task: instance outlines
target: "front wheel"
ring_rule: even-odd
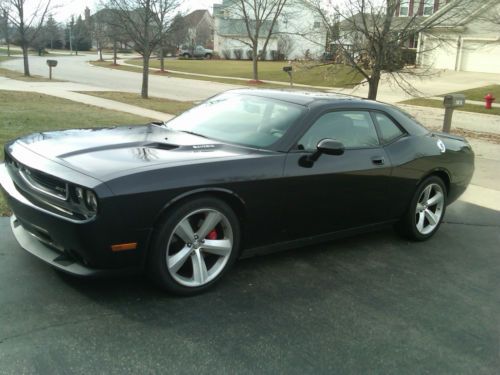
[[[430,176],[421,183],[417,189],[407,212],[398,224],[397,228],[400,232],[411,240],[420,241],[426,240],[434,235],[438,229],[444,216],[446,208],[446,197],[447,195],[446,188],[441,178],[434,176]]]
[[[209,197],[192,200],[177,207],[158,228],[149,259],[149,271],[154,280],[163,288],[176,294],[185,295],[191,295],[199,293],[207,289],[221,278],[232,265],[238,256],[240,237],[239,223],[237,217],[231,208],[223,201]]]

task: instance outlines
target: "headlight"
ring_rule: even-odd
[[[85,204],[88,209],[93,212],[97,212],[98,204],[96,195],[90,190],[86,190],[85,193]]]

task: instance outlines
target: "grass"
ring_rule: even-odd
[[[143,99],[137,94],[122,92],[90,92],[86,91],[80,93],[117,101],[165,113],[177,115],[191,108],[195,104],[192,102],[185,102],[172,100],[161,98],[151,97],[148,99]]]
[[[0,126],[0,144],[2,148],[8,140],[32,133],[54,130],[77,128],[99,127],[123,124],[135,124],[148,122],[148,119],[124,113],[104,109],[41,94],[22,92],[0,91],[0,111],[1,115]],[[9,209],[0,193],[0,215],[9,215]],[[3,161],[3,152],[0,152],[0,161]]]
[[[490,92],[498,100],[500,100],[500,85],[490,85],[486,86],[477,88],[466,90],[459,92],[461,94],[465,94],[466,100],[479,101],[484,102],[484,97]]]
[[[179,78],[188,79],[192,79],[230,84],[244,86],[256,86],[253,84],[249,84],[248,82],[239,80],[220,78],[213,78],[207,77],[191,76],[184,74],[169,73],[164,76]],[[90,64],[96,66],[138,73],[142,73],[142,67],[138,65],[137,66],[119,65],[115,65],[110,61],[91,61]],[[265,83],[257,86],[260,88],[282,88],[285,86]],[[151,70],[151,74],[160,74],[159,72]]]
[[[361,75],[346,65],[325,65],[313,67],[311,64],[299,63],[294,63],[294,83],[314,86],[335,87],[351,87],[359,83],[362,79]],[[171,70],[192,73],[214,75],[228,77],[235,77],[248,79],[252,79],[252,62],[247,60],[166,60],[166,69]],[[259,61],[259,79],[272,81],[289,82],[289,76],[281,70],[287,63],[283,62],[268,61]],[[151,60],[150,64],[152,68],[159,68],[160,64],[159,60]],[[136,65],[142,66],[142,60],[128,60],[125,62]]]
[[[442,101],[433,99],[419,98],[414,99],[410,99],[399,103],[419,106],[437,108],[444,109]],[[457,109],[457,110],[461,111],[478,113],[494,115],[500,115],[500,108],[493,108],[490,110],[485,109],[484,106],[477,105],[471,104],[464,104],[466,105]]]
[[[27,77],[21,72],[11,70],[3,68],[0,68],[0,76],[16,80],[35,82],[54,82],[58,81],[54,79],[52,81],[47,78],[35,75],[30,75],[32,76]]]

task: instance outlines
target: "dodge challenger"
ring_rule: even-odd
[[[416,241],[428,240],[438,230],[447,206],[462,194],[471,180],[474,168],[474,152],[464,138],[429,131],[409,115],[394,106],[350,96],[332,94],[249,89],[229,91],[216,96],[165,123],[95,129],[82,129],[37,133],[11,141],[4,146],[5,161],[0,167],[0,185],[13,213],[11,223],[13,233],[22,248],[59,270],[78,276],[93,276],[118,272],[143,271],[169,292],[186,295],[202,292],[221,279],[240,256],[300,246],[361,233],[392,223],[403,236]]]

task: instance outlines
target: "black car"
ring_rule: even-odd
[[[5,145],[5,163],[0,166],[0,182],[13,213],[11,220],[14,235],[23,248],[60,270],[80,276],[96,275],[116,271],[143,270],[167,290],[181,294],[191,294],[205,290],[221,278],[240,255],[294,247],[362,232],[393,223],[401,233],[414,240],[426,240],[436,232],[443,218],[446,207],[463,193],[470,181],[474,168],[474,154],[467,141],[459,137],[430,132],[411,117],[394,106],[344,95],[266,90],[234,90],[214,97],[166,123],[99,129],[85,129],[32,134]]]

